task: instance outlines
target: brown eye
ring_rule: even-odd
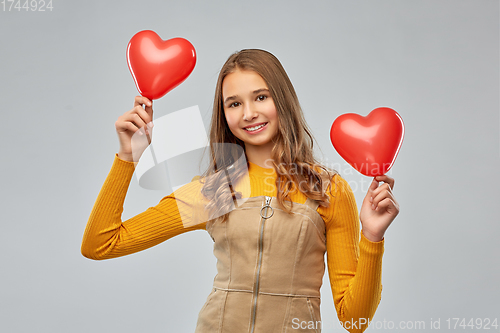
[[[230,109],[231,108],[239,106],[241,104],[239,102],[235,102],[229,105]]]
[[[257,98],[257,100],[262,101],[263,101],[268,97],[264,95],[259,95]]]

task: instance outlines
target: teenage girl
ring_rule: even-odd
[[[196,332],[321,332],[320,289],[325,269],[325,252],[335,307],[341,324],[350,332],[363,332],[373,317],[381,298],[381,274],[385,232],[399,212],[399,206],[392,192],[395,180],[385,175],[374,178],[363,201],[359,217],[353,192],[347,182],[337,173],[319,164],[313,155],[313,138],[303,116],[294,88],[280,62],[267,51],[251,49],[232,54],[222,68],[217,82],[210,133],[210,167],[199,180],[189,183],[140,214],[122,222],[121,215],[126,194],[136,163],[132,154],[131,138],[141,130],[145,144],[133,149],[143,151],[151,141],[153,114],[152,101],[142,96],[136,96],[133,109],[120,116],[115,124],[121,146],[94,206],[83,237],[81,252],[87,258],[98,260],[113,258],[141,251],[182,233],[199,229],[206,230],[214,241],[214,253],[217,258],[217,272],[213,287],[198,317]],[[204,210],[212,213],[212,218],[195,218],[193,199],[201,194],[204,201]],[[222,144],[241,147],[245,163],[220,148]]]

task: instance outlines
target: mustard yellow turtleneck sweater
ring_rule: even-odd
[[[86,258],[98,260],[113,258],[130,254],[149,248],[177,235],[193,230],[205,229],[206,223],[194,224],[187,220],[189,215],[182,212],[188,209],[188,204],[178,198],[199,195],[200,188],[198,182],[193,182],[165,197],[155,206],[123,222],[121,218],[125,197],[137,163],[122,160],[115,154],[114,162],[94,205],[84,233],[81,250]],[[332,179],[332,192],[330,196],[330,206],[326,208],[321,206],[317,210],[324,220],[326,228],[327,261],[330,283],[339,320],[343,323],[349,321],[349,328],[356,324],[349,332],[363,332],[368,325],[360,325],[362,317],[365,321],[372,319],[380,301],[382,288],[381,280],[382,260],[384,249],[384,241],[372,242],[365,238],[360,229],[357,206],[351,189],[347,182],[337,174]],[[266,169],[249,162],[250,196],[276,196],[276,188],[273,181],[269,181],[269,177],[276,177],[275,169]],[[294,202],[305,204],[306,196],[297,190],[289,198]]]

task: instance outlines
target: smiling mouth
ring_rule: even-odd
[[[260,129],[266,125],[267,125],[267,121],[266,123],[263,123],[256,126],[243,128],[245,129],[243,130],[249,131],[247,132],[252,132],[256,131]]]

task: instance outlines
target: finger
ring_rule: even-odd
[[[393,178],[386,175],[380,175],[382,176],[378,176],[374,177],[380,182],[383,182],[389,184],[393,189],[394,185],[395,182]]]
[[[128,131],[135,134],[138,130],[139,131],[139,135],[143,135],[141,131],[140,133],[140,128],[137,127],[134,123],[127,121],[126,122],[122,122],[117,129],[119,133],[120,132],[126,132]]]
[[[136,96],[134,100],[134,107],[136,106],[140,106],[145,105],[151,107],[152,105],[152,101],[147,98],[143,96]]]
[[[378,188],[379,184],[379,182],[374,178],[372,181],[372,182],[369,187],[369,192],[372,192]]]
[[[378,180],[377,182],[374,177],[369,187],[368,188],[368,192],[367,190],[364,200],[363,198],[363,202],[369,205],[373,202],[374,192],[375,191],[377,191],[376,193],[378,193]]]
[[[146,131],[147,129],[147,127],[145,121],[140,117],[138,113],[131,113],[126,119],[126,121],[131,123],[138,129],[145,128]]]
[[[137,96],[136,98],[136,102],[134,108],[135,112],[139,113],[141,117],[144,121],[151,129],[154,125],[152,121],[153,119],[153,115],[152,102],[150,101],[146,98],[141,96]],[[142,104],[137,104],[140,103],[145,102],[149,104],[146,104],[145,108],[143,108]],[[145,101],[143,100],[146,99]]]
[[[380,176],[376,176],[375,178],[377,181],[387,183],[391,188],[392,189],[394,188],[395,180],[393,178],[386,175],[382,175]]]
[[[392,191],[389,184],[385,183],[379,186],[379,187],[372,191],[372,196],[375,196],[384,191],[388,191],[392,193]]]
[[[136,113],[141,117],[145,124],[149,124],[153,120],[152,118],[152,114],[148,113],[144,108],[140,106],[136,106],[135,108],[131,110],[131,113]]]
[[[134,100],[134,107],[136,106],[140,106],[144,105],[148,106],[152,106],[152,102],[147,97],[141,96],[136,96]]]
[[[377,188],[379,183],[374,179],[373,179],[371,183],[365,196],[364,201],[366,201],[371,202],[373,197],[373,191]]]
[[[153,114],[152,101],[151,101],[150,105],[146,105],[145,110],[150,117],[151,121],[150,119],[151,122],[153,118]]]
[[[385,210],[390,213],[396,215],[399,213],[399,205],[398,205],[393,201],[389,198],[387,198],[382,201],[379,204],[376,209],[376,211],[381,211]]]
[[[372,206],[374,208],[375,208],[383,201],[387,198],[388,198],[394,201],[394,202],[396,201],[393,195],[390,191],[384,191],[373,197]]]

